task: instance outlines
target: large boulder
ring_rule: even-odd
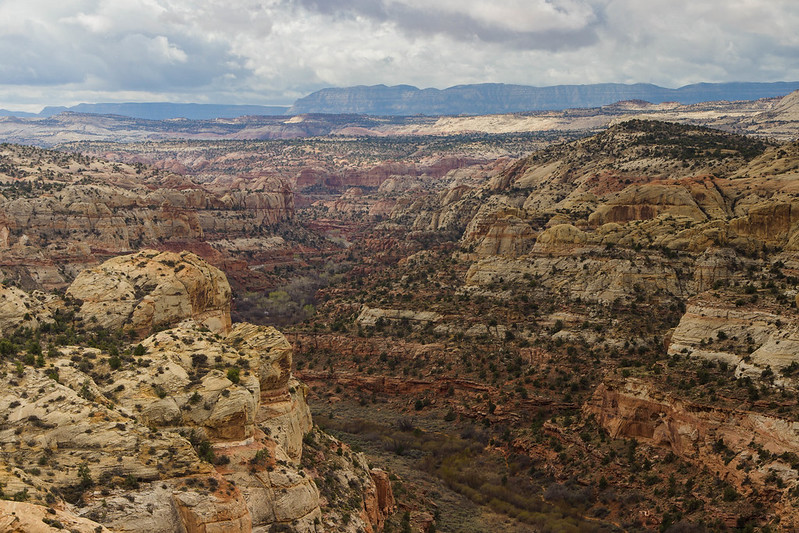
[[[583,231],[570,224],[558,224],[545,230],[539,236],[532,251],[539,253],[560,255],[572,253],[576,250],[585,246],[588,242],[589,238],[587,234]]]

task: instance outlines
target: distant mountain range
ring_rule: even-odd
[[[702,83],[671,89],[649,84],[616,84],[564,85],[545,87],[498,84],[461,85],[442,90],[436,89],[421,89],[406,85],[388,87],[384,85],[323,89],[300,99],[289,109],[288,114],[293,115],[312,113],[388,115],[476,115],[578,108],[593,108],[628,100],[643,100],[651,103],[674,102],[689,104],[712,101],[738,101],[783,96],[799,88],[799,82],[743,83]]]
[[[242,116],[265,116],[284,115],[289,106],[233,105],[216,104],[172,103],[160,102],[156,103],[106,103],[88,104],[84,103],[69,107],[57,106],[47,106],[39,114],[4,110],[0,109],[0,116],[33,117],[48,118],[63,112],[68,112],[123,116],[140,119],[163,120],[183,118],[194,120],[206,120],[218,118],[232,118]]]
[[[765,83],[741,82],[737,83],[702,83],[671,89],[649,84],[619,84],[563,85],[546,87],[500,84],[460,85],[441,90],[433,88],[423,89],[407,85],[390,86],[380,85],[322,89],[298,100],[290,108],[285,106],[237,105],[179,103],[111,103],[81,104],[69,107],[46,107],[39,113],[16,112],[0,109],[0,116],[11,116],[23,118],[46,118],[65,112],[123,116],[138,119],[165,120],[182,118],[194,120],[205,120],[246,116],[268,116],[314,114],[354,114],[387,116],[440,115],[476,115],[599,107],[622,101],[641,100],[656,104],[670,101],[688,104],[715,101],[737,101],[784,96],[799,89],[799,82],[781,82]]]

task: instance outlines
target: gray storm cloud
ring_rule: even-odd
[[[457,3],[443,2],[404,2],[392,0],[297,0],[295,4],[308,10],[334,17],[366,17],[376,21],[393,23],[402,31],[414,36],[442,34],[463,41],[482,41],[488,43],[507,43],[514,48],[525,49],[557,50],[567,48],[581,48],[597,41],[596,27],[600,19],[596,12],[597,6],[567,1],[536,1],[496,3],[462,1]]]

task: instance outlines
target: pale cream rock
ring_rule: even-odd
[[[51,533],[67,531],[82,533],[110,533],[108,529],[94,521],[79,517],[68,511],[46,507],[29,503],[4,500],[0,500],[0,531],[7,533]],[[54,525],[58,523],[61,527]]]
[[[69,288],[67,294],[82,301],[80,315],[85,321],[95,321],[101,326],[113,329],[125,327],[140,332],[148,332],[154,328],[172,325],[186,318],[192,318],[216,332],[228,332],[231,326],[230,313],[231,289],[223,273],[190,253],[157,252],[152,250],[146,250],[135,254],[113,258],[98,266],[81,272]]]

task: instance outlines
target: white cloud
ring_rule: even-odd
[[[70,104],[86,101],[158,100],[245,103],[286,103],[322,86],[384,83],[444,87],[465,83],[498,82],[538,85],[608,82],[649,82],[672,87],[700,81],[756,81],[799,80],[799,5],[793,0],[436,0],[146,0],[3,0],[0,4],[0,107],[11,108],[41,104]]]

